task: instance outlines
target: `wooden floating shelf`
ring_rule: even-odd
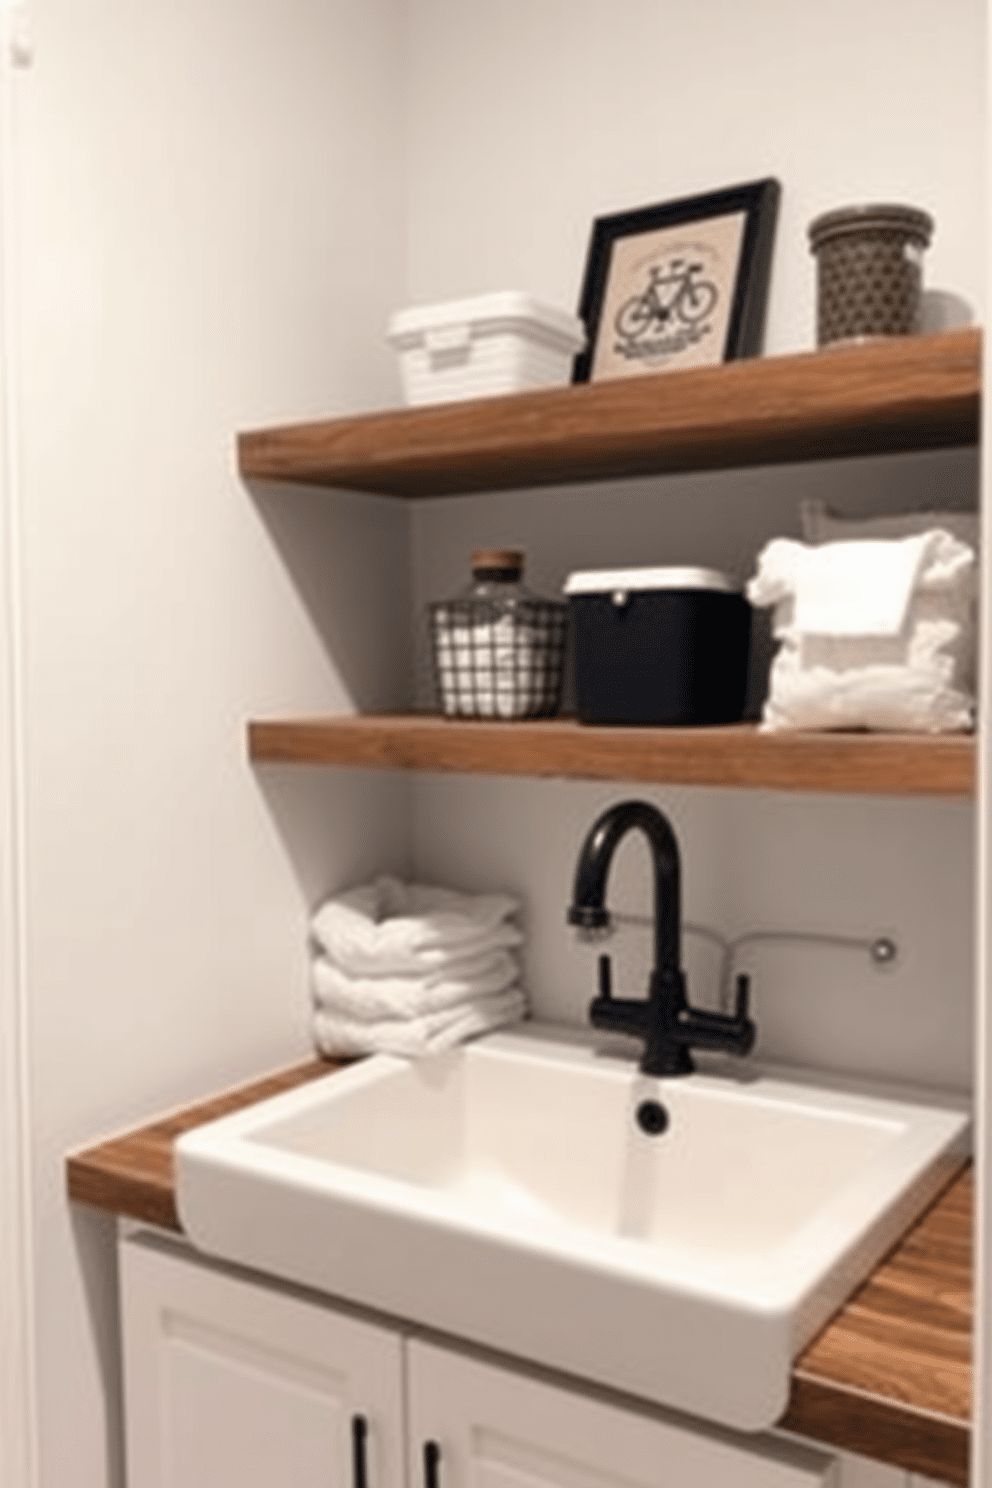
[[[981,333],[975,328],[928,336],[900,338],[862,345],[489,398],[383,412],[242,433],[238,439],[239,470],[247,478],[419,497],[616,479],[657,474],[839,458],[975,444],[980,427]]]
[[[753,725],[680,729],[592,727],[571,720],[487,722],[416,715],[375,715],[289,721],[254,721],[248,726],[249,750],[252,761],[302,764],[627,781],[664,784],[743,787],[818,792],[968,797],[974,788],[975,748],[973,736],[850,733],[762,733]]]
[[[979,329],[963,330],[726,365],[372,414],[242,433],[238,442],[240,471],[246,478],[418,497],[960,446],[977,442],[980,418],[982,341]],[[459,721],[412,715],[256,722],[248,727],[253,760],[279,762],[888,795],[970,796],[974,790],[975,751],[972,737],[868,734],[762,734],[753,727],[685,730],[590,728],[565,720],[538,723]]]

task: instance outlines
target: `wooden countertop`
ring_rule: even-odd
[[[780,1425],[792,1432],[966,1488],[970,1439],[973,1185],[970,1167],[959,1173],[928,1211],[795,1363],[789,1408]],[[66,1160],[69,1198],[172,1230],[181,1231],[175,1198],[172,1144],[186,1130],[333,1071],[340,1063],[316,1058],[72,1155]]]

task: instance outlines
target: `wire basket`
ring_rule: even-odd
[[[538,598],[520,584],[524,556],[513,550],[478,550],[472,555],[473,585],[464,595],[429,605],[435,683],[443,715],[456,717],[531,718],[554,716],[560,703],[567,628],[567,608],[564,603]]]

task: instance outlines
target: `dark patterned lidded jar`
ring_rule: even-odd
[[[808,228],[811,250],[817,260],[817,344],[911,334],[919,331],[922,288],[922,262],[933,231],[933,219],[925,211],[909,206],[890,204],[869,204],[832,210],[815,218]]]

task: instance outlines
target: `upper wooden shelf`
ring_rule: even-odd
[[[981,332],[972,328],[935,335],[904,338],[788,356],[732,362],[719,366],[356,416],[242,433],[238,441],[239,467],[245,477],[414,497],[441,495],[960,446],[977,442],[980,416]]]
[[[716,728],[636,728],[584,726],[571,720],[486,722],[417,715],[380,715],[252,722],[249,726],[249,752],[253,761],[628,781],[685,785],[717,785],[799,791],[891,795],[969,796],[973,790],[975,753],[973,737],[858,733],[763,733],[750,724]]]

